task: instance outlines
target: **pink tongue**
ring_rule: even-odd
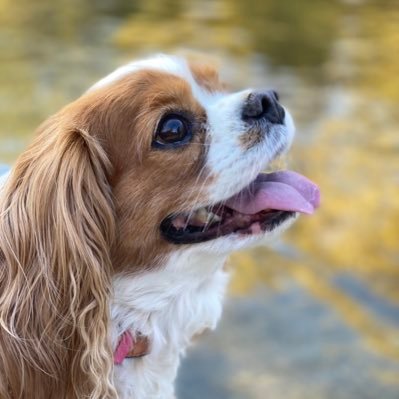
[[[295,172],[289,171],[280,171],[267,174],[260,174],[254,182],[242,191],[231,198],[226,203],[227,206],[241,213],[248,214],[254,214],[267,209],[290,211],[312,214],[319,205],[320,201],[320,195],[319,188],[315,184],[305,177]]]

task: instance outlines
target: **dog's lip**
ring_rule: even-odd
[[[305,177],[295,172],[287,171],[281,171],[272,173],[262,173],[242,191],[222,202],[191,212],[170,215],[161,222],[161,231],[164,238],[176,244],[187,244],[201,242],[236,233],[251,235],[273,230],[276,227],[289,218],[294,216],[297,212],[311,214],[320,205],[320,193],[317,185]],[[200,217],[198,217],[198,211],[202,211]],[[205,221],[202,214],[205,211]]]
[[[223,217],[221,221],[207,225],[201,226],[188,223],[186,225],[179,228],[175,226],[176,216],[178,219],[181,215],[171,216],[163,220],[160,227],[162,235],[166,240],[174,244],[193,244],[213,240],[220,237],[236,234],[243,236],[249,236],[259,234],[267,231],[271,231],[288,219],[295,217],[295,212],[272,210],[264,211],[251,215],[246,215],[232,210],[227,207],[219,208],[219,215],[228,212],[229,216]]]

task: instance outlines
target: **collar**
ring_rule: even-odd
[[[149,354],[150,350],[150,345],[148,337],[145,336],[140,333],[137,333],[133,336],[131,332],[127,330],[120,336],[118,344],[114,352],[114,365],[121,365],[125,358],[137,358],[142,357]]]

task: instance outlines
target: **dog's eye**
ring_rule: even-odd
[[[155,137],[153,142],[153,146],[159,148],[170,148],[178,146],[185,144],[190,140],[191,136],[191,131],[189,123],[186,119],[181,116],[177,115],[168,115],[161,120],[156,131]]]

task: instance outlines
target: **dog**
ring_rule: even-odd
[[[229,275],[224,266],[227,257],[233,251],[263,244],[283,231],[302,213],[312,214],[319,204],[319,189],[310,180],[292,171],[262,172],[272,160],[289,149],[294,135],[294,124],[289,112],[281,105],[276,91],[250,89],[229,93],[214,67],[174,56],[161,55],[124,65],[95,84],[79,98],[48,119],[39,127],[36,139],[17,161],[0,192],[0,395],[1,399],[72,399],[76,398],[175,399],[174,384],[180,359],[195,336],[215,327],[220,317]]]

